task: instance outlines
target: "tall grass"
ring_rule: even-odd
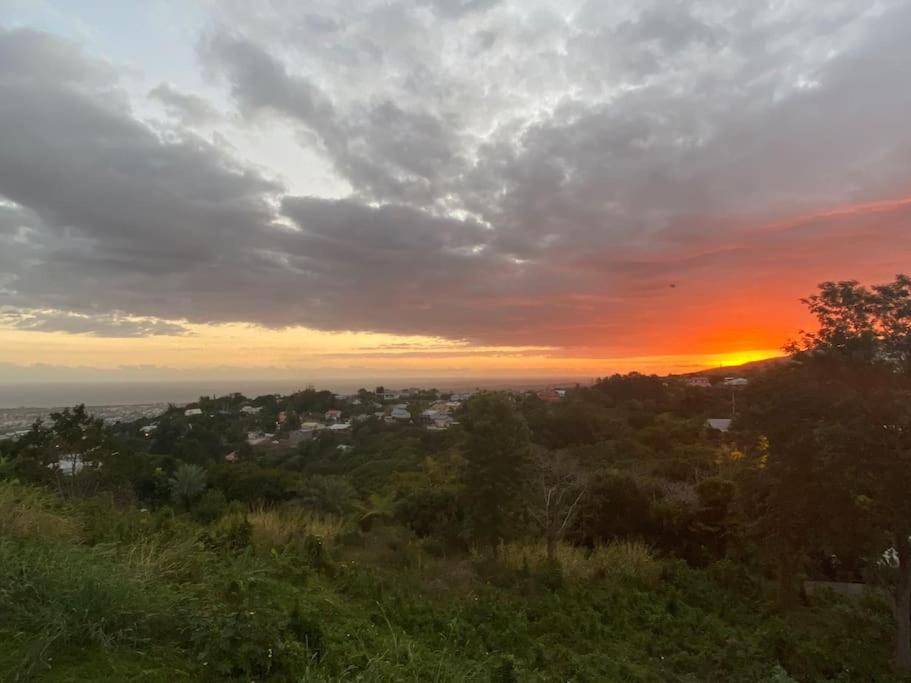
[[[272,548],[284,546],[294,542],[302,541],[309,536],[317,537],[326,542],[331,542],[341,530],[343,523],[340,518],[329,516],[317,516],[303,510],[268,508],[260,507],[248,514],[247,519],[252,527],[252,541],[257,547]]]
[[[575,546],[565,543],[559,545],[556,550],[556,560],[567,577],[582,579],[603,579],[610,580],[633,579],[649,586],[656,586],[661,574],[661,565],[647,545],[634,541],[616,541],[605,545],[599,545],[592,549]],[[512,569],[519,570],[525,568],[536,570],[545,568],[547,564],[546,544],[542,542],[512,542],[499,544],[497,556],[500,563]]]
[[[115,559],[133,575],[142,580],[195,581],[201,580],[205,575],[207,564],[213,562],[214,556],[204,548],[195,536],[186,536],[167,539],[156,535],[123,545],[105,544],[96,547],[96,552],[111,559]]]
[[[67,515],[69,511],[61,500],[52,493],[42,489],[21,484],[14,481],[0,482],[0,536],[11,536],[17,538],[28,538],[37,540],[68,541],[79,540],[79,526],[73,518]]]
[[[118,646],[141,647],[156,637],[165,639],[174,631],[179,605],[173,593],[146,581],[138,580],[101,556],[93,549],[78,545],[25,543],[9,538],[0,538],[0,634],[8,634],[18,640],[22,656],[15,672],[0,672],[0,680],[6,675],[26,676],[48,665],[59,649],[69,647],[84,648],[92,646],[107,650]]]

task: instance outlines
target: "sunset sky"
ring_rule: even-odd
[[[0,0],[0,382],[93,378],[131,379],[300,375],[554,377],[603,375],[615,371],[677,372],[768,357],[810,323],[800,300],[826,279],[886,280],[911,269],[911,4],[905,0],[677,1],[462,0],[82,1]]]

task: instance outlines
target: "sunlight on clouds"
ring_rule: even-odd
[[[423,373],[462,374],[483,373],[501,377],[542,376],[551,375],[593,377],[619,372],[680,373],[711,367],[733,365],[781,355],[775,350],[749,350],[718,354],[691,354],[602,357],[570,354],[567,349],[536,346],[491,346],[433,337],[354,332],[327,332],[298,327],[271,329],[249,324],[204,325],[162,320],[188,330],[185,334],[136,337],[99,337],[76,333],[0,327],[0,347],[5,348],[4,362],[23,366],[36,364],[107,369],[140,366],[153,366],[191,371],[215,368],[305,369],[342,370],[358,367],[370,368],[393,374]]]

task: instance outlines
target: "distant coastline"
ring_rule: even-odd
[[[187,404],[203,396],[222,395],[239,392],[251,397],[270,393],[287,394],[304,388],[309,385],[339,393],[353,393],[362,387],[371,389],[378,385],[400,388],[411,386],[444,390],[491,389],[533,389],[560,385],[591,384],[592,378],[571,377],[565,378],[513,378],[453,377],[443,378],[429,376],[425,377],[369,378],[359,381],[350,378],[302,380],[272,380],[254,381],[243,379],[169,381],[157,382],[47,382],[0,384],[0,409],[35,408],[54,408],[84,403],[91,406],[137,405],[163,403]]]

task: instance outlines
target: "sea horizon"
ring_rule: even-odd
[[[317,389],[346,394],[354,393],[362,387],[371,390],[378,386],[385,386],[392,389],[414,387],[444,391],[466,391],[474,389],[533,389],[564,384],[592,384],[592,377],[526,377],[506,378],[410,376],[393,378],[368,378],[356,381],[350,378],[326,378],[311,380],[254,380],[244,379],[164,381],[145,380],[141,381],[94,382],[87,381],[0,383],[0,409],[39,408],[56,408],[84,403],[89,406],[162,404],[170,403],[181,404],[194,402],[202,396],[217,396],[239,392],[251,398],[266,394],[289,394],[312,386]]]

